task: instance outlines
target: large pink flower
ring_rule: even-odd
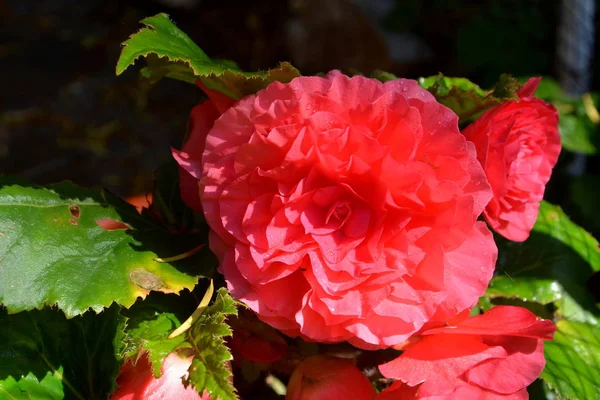
[[[411,399],[434,400],[475,399],[490,400],[526,400],[528,396],[526,388],[539,376],[545,365],[543,349],[543,340],[551,340],[556,329],[551,321],[538,319],[534,314],[524,308],[511,306],[497,306],[484,314],[469,318],[449,326],[425,330],[419,340],[405,348],[405,352],[398,358],[379,367],[382,374],[386,377],[400,380],[382,394],[381,399]]]
[[[549,181],[553,168],[557,161],[561,148],[560,134],[558,128],[558,114],[556,108],[533,96],[541,78],[529,79],[519,93],[520,101],[508,101],[490,109],[464,130],[464,135],[475,144],[478,156],[493,190],[494,196],[486,208],[484,214],[490,225],[499,233],[510,240],[523,241],[527,239],[538,215],[540,202],[543,197],[546,183]]]
[[[350,78],[334,71],[325,77],[298,77],[288,84],[273,83],[255,95],[246,97],[223,113],[209,130],[194,129],[184,152],[174,152],[182,167],[201,182],[183,197],[194,198],[200,194],[205,217],[212,229],[210,243],[233,295],[251,307],[263,321],[287,333],[322,342],[349,341],[363,348],[387,347],[403,341],[429,321],[445,320],[474,305],[490,280],[498,251],[485,224],[476,220],[491,197],[491,190],[471,144],[459,133],[457,116],[412,80],[400,79],[385,83],[362,77]]]

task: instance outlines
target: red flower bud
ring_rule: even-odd
[[[546,187],[561,150],[561,140],[558,128],[558,113],[555,107],[539,99],[532,97],[541,78],[531,78],[519,92],[520,101],[507,101],[488,110],[463,131],[466,138],[475,144],[478,159],[483,167],[493,191],[493,198],[487,205],[484,212],[485,218],[495,231],[510,240],[521,242],[528,238],[537,218],[541,201]]]
[[[172,353],[167,356],[163,362],[161,370],[162,375],[158,378],[154,377],[151,366],[146,353],[134,364],[130,359],[123,365],[117,380],[118,388],[109,399],[113,400],[152,400],[167,399],[190,400],[210,400],[208,394],[201,395],[191,386],[184,387],[182,379],[188,375],[188,369],[191,364],[193,357],[181,357],[176,353]]]
[[[339,399],[372,400],[376,398],[376,391],[365,376],[349,361],[334,357],[318,355],[307,358],[294,370],[289,382],[286,400],[328,400]]]

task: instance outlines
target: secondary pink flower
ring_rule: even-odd
[[[120,373],[117,379],[118,388],[110,397],[111,400],[162,400],[167,399],[190,400],[211,400],[207,393],[201,396],[190,384],[186,388],[183,384],[182,379],[188,376],[188,369],[191,364],[193,356],[187,357],[181,357],[175,353],[171,353],[164,359],[161,369],[162,374],[159,378],[155,378],[146,353],[134,364],[131,359],[123,365]]]
[[[388,347],[407,339],[429,321],[444,321],[474,305],[487,286],[493,272],[497,250],[486,224],[476,221],[492,194],[472,145],[459,133],[457,116],[412,80],[400,79],[384,83],[364,77],[349,78],[335,71],[324,77],[299,77],[286,84],[275,82],[256,94],[246,97],[223,113],[212,126],[198,111],[192,114],[194,128],[183,152],[174,152],[182,168],[199,182],[189,186],[189,199],[200,194],[205,218],[212,229],[210,243],[233,296],[245,302],[264,321],[288,334],[322,342],[349,341],[362,348]]]
[[[189,207],[202,214],[202,207],[200,201],[198,186],[198,181],[201,177],[202,173],[201,160],[204,149],[207,134],[211,128],[215,120],[225,111],[234,104],[233,100],[219,93],[206,88],[206,87],[199,82],[197,83],[210,98],[194,108],[191,113],[189,121],[189,133],[188,138],[181,152],[174,150],[173,155],[179,164],[180,180],[180,190],[182,199]]]
[[[293,372],[287,387],[286,400],[329,400],[338,399],[371,400],[376,399],[376,391],[367,378],[349,361],[334,357],[319,355],[307,358]]]
[[[534,314],[524,308],[511,306],[497,306],[484,314],[469,318],[455,325],[425,330],[417,342],[408,346],[403,354],[396,359],[379,367],[380,371],[386,377],[402,381],[392,388],[386,399],[405,398],[445,400],[458,399],[523,400],[528,398],[526,387],[538,377],[544,368],[543,340],[551,340],[556,327],[550,321],[537,319]]]
[[[557,161],[561,148],[560,135],[558,129],[558,113],[554,107],[537,98],[532,97],[539,83],[540,78],[528,80],[519,93],[520,101],[508,101],[490,109],[464,130],[464,135],[475,144],[479,160],[484,168],[494,194],[492,201],[487,205],[484,214],[489,224],[499,233],[510,240],[523,241],[527,239],[536,220],[546,184],[550,178],[552,170]]]

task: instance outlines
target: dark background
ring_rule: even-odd
[[[153,87],[137,76],[137,68],[132,68],[119,78],[114,75],[114,67],[123,41],[140,27],[138,20],[164,11],[211,57],[233,59],[246,70],[267,69],[282,61],[290,61],[306,75],[337,68],[368,73],[374,69],[385,69],[400,76],[414,78],[443,72],[447,75],[467,76],[484,87],[492,85],[500,73],[509,72],[516,76],[535,75],[556,75],[556,43],[560,0],[353,0],[257,0],[251,1],[215,0],[135,0],[125,1],[89,0],[0,0],[0,173],[18,175],[42,184],[67,179],[86,186],[105,187],[121,195],[139,194],[151,188],[153,171],[170,157],[169,145],[179,146],[183,136],[189,111],[203,97],[199,89],[181,82],[163,80]],[[599,74],[595,75],[592,88],[599,89]]]

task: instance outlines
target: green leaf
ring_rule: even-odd
[[[15,400],[33,400],[31,399],[57,400],[65,398],[65,392],[63,386],[63,377],[64,369],[61,367],[53,372],[47,372],[45,376],[38,378],[33,373],[29,373],[17,380],[13,376],[9,376],[5,379],[0,381],[0,398]],[[72,396],[75,398],[82,399],[82,397]]]
[[[169,78],[183,81],[187,83],[194,84],[198,79],[194,72],[185,61],[171,61],[165,58],[160,58],[154,54],[149,54],[145,56],[146,66],[140,70],[140,74],[144,77],[149,80],[151,84],[155,84],[163,78]]]
[[[597,332],[600,326],[600,311],[586,285],[591,275],[600,270],[600,252],[597,241],[583,229],[571,221],[559,207],[542,201],[538,219],[529,239],[522,243],[517,243],[498,238],[500,275],[493,278],[486,294],[500,301],[504,298],[516,298],[544,304],[554,303],[556,307],[557,329],[554,340],[545,343],[546,368],[540,377],[563,398],[584,400],[600,398],[600,342]]]
[[[565,96],[561,88],[559,83],[553,78],[548,76],[544,76],[540,82],[536,91],[535,96],[547,101],[552,102],[557,100],[561,100],[565,98]],[[518,79],[524,84],[529,78]]]
[[[596,154],[600,146],[600,125],[591,120],[585,105],[586,101],[591,105],[597,109],[600,105],[600,96],[596,93],[589,95],[589,99],[584,101],[584,97],[573,98],[565,95],[560,86],[554,79],[544,76],[536,92],[536,96],[553,104],[559,112],[559,128],[561,135],[561,142],[562,146],[565,150],[587,154]]]
[[[123,48],[120,56],[117,62],[116,70],[117,76],[121,73],[138,58],[150,54],[155,54],[161,57],[166,57],[170,60],[175,61],[179,60],[187,63],[191,65],[192,61],[198,62],[211,63],[210,58],[183,32],[174,25],[170,20],[167,14],[162,13],[155,16],[143,19],[141,23],[147,26],[131,36],[128,40],[123,43]]]
[[[545,342],[545,350],[546,366],[541,377],[550,387],[557,391],[561,398],[581,400],[600,399],[600,336],[598,332],[598,326],[574,321],[562,320],[557,322],[557,329],[553,341]]]
[[[199,79],[209,88],[220,92],[232,98],[237,99],[258,91],[274,81],[288,82],[295,77],[300,76],[298,70],[286,62],[280,64],[277,68],[262,72],[243,72],[233,63],[229,61],[215,60],[210,59],[190,38],[170,21],[168,15],[162,13],[155,16],[147,18],[140,21],[146,26],[123,43],[123,48],[116,67],[117,76],[135,62],[137,58],[150,56],[148,67],[143,71],[143,75],[155,81],[165,76],[193,83]],[[185,71],[186,65],[190,71]]]
[[[162,363],[165,357],[176,349],[183,347],[189,347],[189,344],[184,344],[186,337],[182,335],[172,339],[168,338],[169,334],[175,330],[193,311],[194,299],[187,295],[177,296],[153,293],[142,301],[138,301],[129,309],[122,312],[128,319],[124,339],[123,358],[135,358],[142,351],[148,352],[148,358],[152,365],[155,376],[159,378]]]
[[[560,114],[559,128],[561,135],[561,144],[567,150],[587,154],[596,154],[600,146],[600,125],[591,121],[586,111],[583,98],[576,99],[565,99],[553,102]],[[599,97],[596,95],[589,98],[596,107],[600,105]]]
[[[561,142],[563,147],[567,150],[587,154],[595,154],[597,150],[596,146],[590,139],[591,130],[586,127],[586,122],[580,117],[570,114],[562,114],[559,123],[559,128],[561,135]]]
[[[189,370],[189,382],[201,393],[206,390],[212,399],[230,400],[238,398],[232,383],[232,376],[230,362],[232,358],[230,351],[226,346],[223,338],[232,334],[231,330],[225,321],[227,316],[237,314],[234,301],[223,287],[217,293],[215,302],[206,309],[188,333],[188,339],[192,345],[195,355]]]
[[[115,389],[115,380],[120,364],[117,356],[123,333],[124,318],[119,315],[119,307],[114,305],[98,315],[90,313],[68,320],[61,311],[47,309],[8,315],[6,310],[0,310],[0,399],[73,399],[86,400],[105,399]]]
[[[584,322],[595,322],[599,311],[591,294],[586,287],[587,281],[594,272],[600,270],[600,254],[597,241],[583,229],[572,222],[561,209],[546,202],[542,202],[538,219],[528,240],[522,243],[511,242],[498,237],[496,241],[499,249],[499,257],[498,261],[499,275],[493,278],[486,294],[491,297],[503,297],[516,298],[546,304],[555,302],[560,316]]]
[[[188,331],[169,340],[169,335],[194,312],[194,301],[184,296],[165,295],[157,293],[150,296],[145,300],[138,302],[128,310],[124,310],[123,314],[129,318],[125,332],[123,356],[135,358],[140,351],[147,351],[155,376],[160,376],[161,365],[165,357],[173,351],[188,349],[194,357],[191,365],[188,380],[200,393],[206,391],[211,395],[211,399],[237,399],[231,380],[232,376],[229,362],[232,358],[223,338],[231,335],[231,330],[225,320],[228,315],[237,314],[233,300],[225,289],[221,288],[217,293],[213,304],[207,307]]]
[[[497,101],[514,100],[518,100],[517,93],[521,86],[515,78],[508,74],[502,74],[496,84],[490,96]]]
[[[84,313],[90,308],[99,311],[115,302],[126,307],[131,306],[138,297],[144,297],[151,291],[174,293],[194,287],[200,275],[210,275],[212,271],[203,269],[194,262],[197,256],[185,260],[172,262],[157,262],[156,257],[171,257],[189,250],[199,244],[167,233],[150,221],[139,216],[134,208],[106,193],[98,193],[78,187],[70,183],[63,183],[47,187],[15,185],[12,179],[0,176],[0,302],[11,313],[56,305],[69,317]],[[122,221],[134,229],[108,231],[98,226],[97,221],[103,219]]]
[[[480,97],[485,97],[488,93],[477,85],[466,78],[454,77],[447,77],[440,74],[424,78],[419,78],[419,84],[424,88],[430,90],[435,94],[439,94],[441,96],[446,96],[453,91],[468,92],[472,92]]]
[[[394,74],[384,71],[380,70],[376,70],[372,73],[371,77],[383,82],[391,81],[397,79],[397,78]]]
[[[482,89],[476,84],[465,78],[458,78],[446,77],[441,74],[438,75],[419,79],[419,84],[435,96],[438,101],[451,109],[458,115],[461,122],[466,122],[470,120],[475,116],[489,108],[506,100],[518,100],[516,93],[520,86],[516,80],[508,75],[502,75],[493,90],[486,91]]]

